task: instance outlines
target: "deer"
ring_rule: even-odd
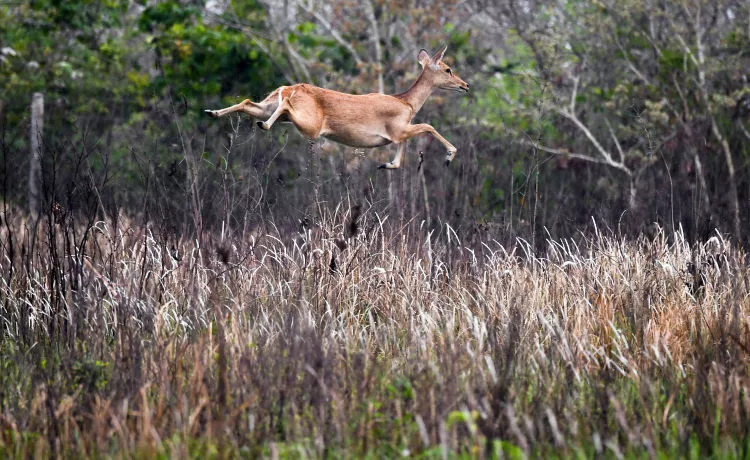
[[[405,141],[419,134],[429,133],[446,148],[445,165],[449,166],[455,157],[457,149],[428,123],[411,124],[413,119],[436,88],[458,92],[469,93],[470,85],[460,78],[443,60],[447,45],[431,56],[424,48],[419,51],[417,58],[422,70],[412,85],[404,92],[392,95],[377,93],[358,95],[339,92],[305,83],[279,87],[270,93],[263,101],[256,103],[247,99],[235,105],[217,110],[204,110],[208,115],[215,118],[238,112],[243,112],[253,118],[261,129],[269,131],[276,122],[291,122],[302,135],[311,140],[323,137],[341,144],[357,148],[372,148],[395,144],[399,146],[395,157],[389,162],[379,165],[380,169],[397,169],[401,167]]]

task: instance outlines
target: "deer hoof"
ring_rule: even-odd
[[[455,157],[456,153],[456,150],[452,150],[454,151],[449,151],[447,155],[446,156],[445,165],[448,166],[449,166],[452,161]]]
[[[213,110],[209,110],[207,109],[203,111],[210,117],[213,118],[218,118],[217,112]]]
[[[379,166],[378,169],[397,169],[400,167],[392,162],[387,162],[389,163],[385,163]]]
[[[266,122],[260,121],[255,122],[257,123],[258,127],[262,129],[263,130],[269,130],[270,128],[270,127]]]

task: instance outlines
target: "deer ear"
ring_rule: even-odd
[[[427,51],[423,49],[421,49],[418,55],[418,61],[423,69],[426,65],[430,62],[430,57]]]
[[[431,64],[436,65],[442,60],[447,49],[447,44],[446,44],[437,52],[433,55],[431,59]]]

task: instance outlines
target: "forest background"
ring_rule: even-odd
[[[110,215],[120,209],[186,234],[206,227],[253,228],[273,214],[278,226],[294,225],[312,212],[313,190],[329,203],[370,201],[400,220],[441,220],[469,234],[535,237],[574,235],[594,220],[633,237],[656,223],[671,229],[683,228],[691,240],[720,231],[745,243],[749,216],[750,87],[748,83],[748,5],[743,2],[590,2],[370,1],[321,2],[55,1],[6,2],[0,10],[3,156],[1,174],[5,199],[21,205],[28,201],[27,181],[22,178],[30,163],[29,128],[32,93],[45,95],[43,170],[46,202],[56,201],[67,210],[96,208]],[[447,59],[474,89],[468,98],[437,91],[416,118],[431,123],[458,147],[458,162],[447,170],[440,165],[441,147],[425,135],[408,143],[406,167],[399,171],[376,171],[375,166],[394,155],[393,149],[358,150],[321,142],[312,147],[289,127],[265,134],[243,119],[206,120],[202,109],[223,107],[246,99],[259,100],[279,85],[303,82],[354,93],[403,91],[418,74],[417,54],[420,48],[433,49],[448,44]],[[418,180],[419,152],[424,152],[424,182]]]

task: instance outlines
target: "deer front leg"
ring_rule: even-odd
[[[405,148],[405,142],[401,142],[403,143],[398,144],[398,148],[397,153],[393,160],[387,163],[385,163],[379,166],[378,169],[396,169],[400,168],[402,159],[403,152]]]
[[[264,118],[264,108],[260,105],[255,103],[248,99],[245,99],[244,101],[226,108],[217,110],[205,110],[206,113],[213,118],[221,117],[236,112],[244,112],[254,118]]]
[[[430,133],[447,148],[447,152],[445,163],[447,167],[454,158],[457,151],[456,147],[454,146],[434,129],[431,125],[422,123],[424,124],[408,125],[399,138],[399,142],[402,142],[412,137],[422,133]]]

